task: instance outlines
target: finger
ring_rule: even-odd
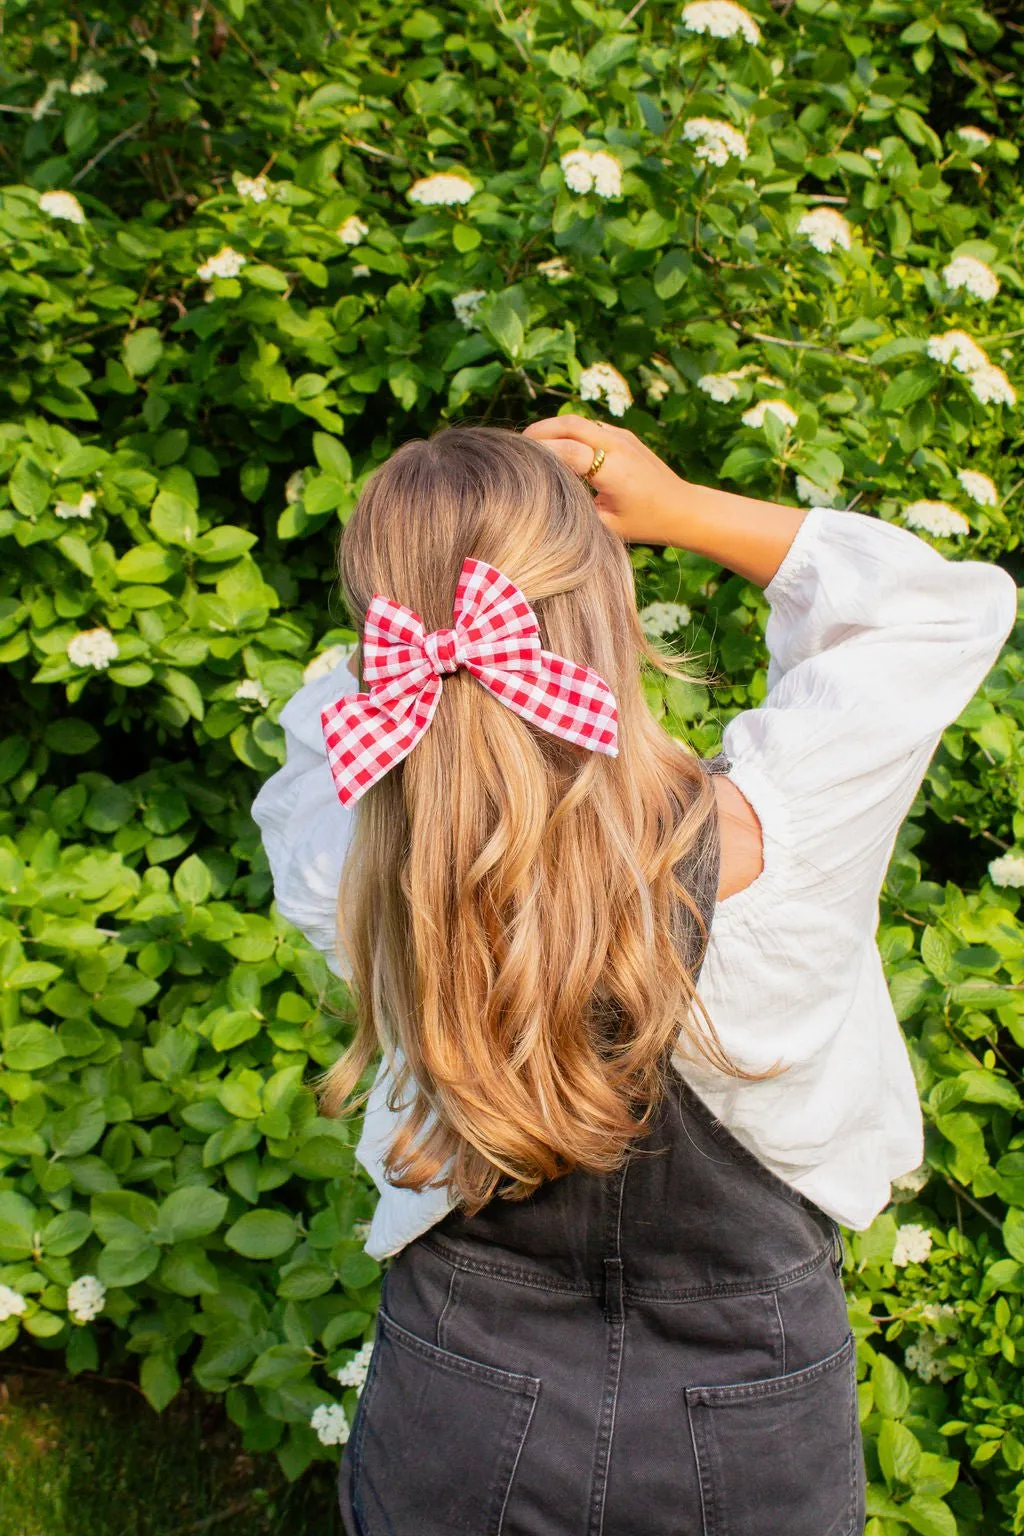
[[[524,429],[524,435],[538,441],[547,441],[553,439],[573,439],[595,450],[608,440],[608,428],[602,424],[574,414],[568,414],[549,418],[532,423]]]
[[[564,465],[580,476],[584,476],[589,469],[594,457],[594,450],[585,443],[569,438],[553,438],[540,441],[540,445],[555,454]]]

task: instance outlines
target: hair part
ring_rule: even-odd
[[[726,1058],[698,993],[688,958],[708,936],[697,904],[677,875],[718,808],[712,782],[690,751],[655,722],[644,697],[639,662],[693,682],[695,675],[646,640],[637,614],[632,566],[625,545],[595,514],[589,489],[546,448],[507,429],[457,426],[403,445],[373,474],[341,536],[340,575],[354,625],[361,632],[371,597],[379,591],[419,613],[427,630],[449,628],[461,565],[469,555],[492,563],[521,588],[537,616],[544,647],[597,670],[617,696],[619,756],[593,753],[535,728],[496,700],[464,669],[446,676],[434,720],[417,747],[359,800],[339,894],[339,938],[351,964],[358,1024],[350,1047],[319,1081],[325,1113],[338,1115],[362,1107],[368,1092],[355,1092],[381,1050],[395,1069],[389,1104],[407,1111],[383,1162],[389,1183],[414,1190],[445,1185],[471,1215],[497,1193],[516,1199],[573,1168],[610,1173],[648,1125],[674,1049],[692,1050],[729,1074],[754,1079]]]

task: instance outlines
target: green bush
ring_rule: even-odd
[[[1020,566],[1014,375],[1022,278],[1015,262],[1024,208],[1011,133],[1021,108],[1021,27],[968,0],[798,0],[752,6],[547,0],[519,9],[467,0],[413,7],[233,0],[206,7],[12,1],[6,12],[0,463],[0,658],[7,672],[0,768],[0,1348],[24,1331],[77,1371],[135,1356],[149,1402],[163,1409],[186,1376],[221,1394],[251,1450],[275,1449],[290,1477],[328,1451],[309,1422],[319,1406],[357,1401],[335,1378],[371,1333],[379,1269],[361,1250],[373,1191],[352,1160],[356,1126],[318,1119],[307,1079],[336,1055],[348,1027],[346,990],[270,906],[270,877],[248,809],[258,784],[283,758],[278,712],[316,658],[351,637],[333,585],[333,542],[365,477],[400,441],[455,417],[515,424],[568,406],[617,415],[690,476],[790,500],[847,505],[920,528],[943,552]],[[850,1235],[847,1278],[860,1349],[872,1536],[1024,1531],[1021,1346],[1024,1282],[1024,1146],[1019,1089],[1024,1027],[1023,659],[1013,644],[940,746],[896,847],[882,901],[880,941],[926,1107],[928,1164],[866,1233]],[[715,692],[650,681],[650,706],[710,754],[728,717],[764,697],[762,593],[688,552],[633,549],[641,601],[724,680]],[[423,202],[422,180],[441,175],[446,198]]]

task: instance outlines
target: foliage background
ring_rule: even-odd
[[[1011,7],[956,0],[758,0],[759,45],[688,32],[678,4],[457,0],[425,6],[266,0],[128,5],[10,0],[5,21],[0,268],[0,655],[5,677],[0,775],[0,1281],[28,1298],[24,1316],[0,1323],[0,1348],[32,1340],[75,1372],[138,1369],[145,1394],[162,1411],[186,1378],[221,1395],[250,1452],[275,1451],[289,1477],[330,1456],[308,1422],[319,1404],[357,1401],[331,1377],[372,1333],[379,1269],[360,1249],[372,1195],[351,1160],[356,1128],[318,1119],[305,1080],[335,1056],[347,1025],[345,989],[272,908],[268,870],[247,807],[283,752],[276,716],[316,654],[350,637],[332,585],[334,540],[364,476],[400,441],[458,417],[514,424],[579,401],[580,369],[603,360],[626,375],[636,402],[624,420],[688,475],[794,501],[797,472],[862,511],[895,520],[914,499],[945,499],[969,518],[970,532],[937,547],[1020,571],[1019,413],[975,399],[967,376],[928,358],[926,337],[963,328],[1016,380],[1023,201],[1012,131],[1021,111],[1024,32]],[[1024,1531],[1021,1334],[1024,1325],[1023,932],[1018,888],[992,882],[988,861],[1024,844],[1022,652],[1011,642],[975,700],[945,736],[898,842],[882,903],[881,946],[918,1075],[928,1127],[927,1182],[850,1240],[846,1276],[859,1346],[872,1536]],[[764,600],[752,585],[687,553],[633,550],[641,600],[686,603],[693,618],[677,637],[720,681],[650,696],[702,753],[713,753],[728,716],[764,697]],[[613,153],[625,171],[619,198],[568,189],[558,157],[577,146]],[[728,120],[748,136],[749,157],[709,167],[681,129],[697,115]],[[420,208],[406,197],[414,179],[454,167],[477,189],[465,206]],[[795,226],[810,206],[841,210],[855,233],[850,251],[818,252]],[[941,269],[958,253],[985,260],[1002,284],[993,302],[945,287]],[[89,1273],[109,1288],[97,1322],[69,1321],[66,1287]],[[108,668],[73,664],[68,642],[102,627],[118,648]],[[926,1227],[932,1248],[923,1264],[892,1264],[897,1225]],[[787,401],[798,421],[745,427],[741,412],[764,395]],[[196,270],[226,244],[246,257],[238,275],[202,282]],[[968,466],[995,479],[998,504],[973,504],[954,477]],[[695,381],[747,366],[733,401],[715,402]],[[85,222],[53,219],[39,201],[55,189],[78,197]],[[451,300],[474,289],[486,293],[467,328]],[[236,185],[263,172],[273,192],[259,202]],[[353,216],[367,227],[355,245],[335,233]],[[967,123],[992,136],[983,149],[956,134]],[[538,268],[558,256],[570,271],[561,281]]]

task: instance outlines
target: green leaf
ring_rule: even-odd
[[[178,866],[173,878],[174,891],[180,901],[189,905],[197,906],[207,901],[211,895],[212,885],[210,873],[205,863],[196,855],[191,855]]]
[[[887,1419],[902,1419],[908,1411],[910,1403],[910,1393],[906,1378],[896,1365],[887,1356],[879,1354],[872,1365],[872,1380],[875,1402],[880,1413]]]
[[[43,1252],[48,1255],[65,1256],[77,1250],[88,1239],[92,1232],[92,1221],[84,1211],[70,1210],[54,1216],[43,1228],[41,1235]]]
[[[180,556],[154,542],[141,544],[129,551],[117,561],[115,569],[120,581],[147,584],[161,584],[174,576],[180,571]]]
[[[313,434],[313,449],[318,464],[325,473],[346,484],[351,482],[353,475],[351,460],[347,451],[339,440],[326,433],[318,432]]]
[[[144,377],[153,371],[163,354],[163,344],[159,331],[151,327],[144,327],[130,333],[125,339],[122,351],[124,366],[131,377],[136,378]]]
[[[899,1420],[886,1418],[881,1427],[877,1443],[878,1456],[887,1484],[911,1486],[914,1482],[920,1465],[921,1447],[915,1436]]]
[[[144,1357],[140,1367],[140,1385],[149,1403],[157,1412],[161,1412],[173,1399],[180,1389],[181,1381],[172,1355],[164,1350]]]
[[[91,725],[84,721],[72,718],[52,721],[44,730],[44,740],[50,750],[64,755],[81,756],[93,749],[101,740],[100,733]]]
[[[1003,1235],[1007,1250],[1011,1257],[1024,1264],[1024,1209],[1013,1207],[1008,1211],[1003,1224]]]
[[[507,295],[503,294],[487,309],[485,323],[486,329],[506,355],[514,360],[518,355],[524,342],[524,326],[517,309]]]
[[[154,1241],[163,1244],[171,1244],[209,1235],[220,1226],[228,1207],[228,1196],[204,1185],[189,1185],[171,1192],[161,1205],[157,1225],[152,1234]]]
[[[224,1240],[231,1249],[251,1259],[268,1259],[278,1257],[293,1247],[297,1237],[294,1218],[284,1213],[267,1210],[257,1210],[244,1214],[226,1231]]]
[[[919,1536],[958,1536],[959,1528],[956,1519],[948,1506],[939,1499],[922,1493],[914,1493],[910,1499],[900,1505],[900,1518]]]
[[[25,1197],[11,1190],[0,1191],[0,1261],[13,1261],[25,1259],[32,1255],[35,1241],[35,1234],[40,1224],[40,1220],[34,1207]]]

